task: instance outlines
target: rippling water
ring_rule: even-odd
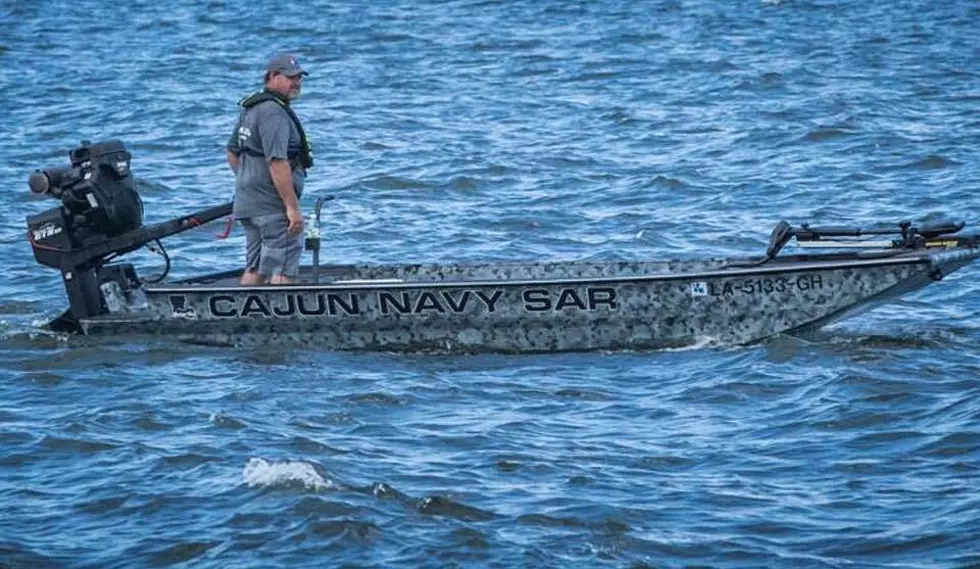
[[[240,95],[257,86],[265,58],[278,49],[293,50],[312,73],[296,106],[316,144],[318,160],[303,202],[332,193],[324,258],[329,262],[690,257],[758,253],[778,219],[834,223],[978,218],[980,123],[980,7],[974,1],[641,1],[549,2],[474,0],[245,6],[221,1],[109,4],[89,0],[19,3],[0,1],[0,80],[8,99],[1,116],[0,177],[7,197],[0,246],[8,268],[0,274],[0,567],[222,567],[980,567],[980,305],[976,266],[894,304],[807,339],[780,338],[756,347],[640,353],[459,357],[268,350],[238,351],[168,344],[74,345],[39,331],[65,304],[58,275],[36,266],[24,237],[24,217],[54,204],[27,194],[26,177],[34,168],[65,164],[67,151],[82,139],[121,138],[132,151],[149,222],[228,200],[233,187],[222,153]],[[174,277],[239,266],[243,248],[241,231],[225,242],[202,230],[173,239]],[[161,267],[152,256],[136,256],[148,272]]]

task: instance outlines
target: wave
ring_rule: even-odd
[[[243,473],[243,479],[249,487],[282,488],[294,488],[299,487],[307,490],[324,491],[336,489],[337,485],[320,474],[314,465],[300,461],[270,462],[260,458],[251,458],[244,468]]]

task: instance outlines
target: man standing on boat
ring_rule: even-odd
[[[233,216],[242,222],[246,235],[246,265],[241,280],[241,285],[274,284],[287,284],[297,279],[302,248],[303,219],[299,204],[307,169],[311,168],[313,163],[310,146],[300,121],[289,104],[300,96],[303,77],[308,75],[293,55],[277,54],[268,61],[264,77],[264,89],[247,96],[239,102],[242,109],[227,145],[227,160],[236,177]]]

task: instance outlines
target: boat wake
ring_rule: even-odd
[[[980,335],[980,331],[975,327],[946,325],[929,328],[918,324],[895,328],[882,332],[880,322],[877,326],[857,327],[838,325],[829,328],[809,331],[803,335],[795,336],[799,340],[811,344],[842,348],[850,347],[865,348],[902,348],[926,350],[954,346],[963,346],[974,345]]]

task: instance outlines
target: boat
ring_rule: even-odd
[[[153,283],[139,276],[134,266],[118,259],[153,242],[166,255],[161,240],[232,214],[229,202],[160,223],[142,224],[142,207],[131,178],[129,154],[118,140],[95,144],[87,143],[69,153],[72,166],[33,172],[29,181],[32,190],[60,199],[61,205],[28,218],[28,237],[39,264],[60,270],[70,306],[47,326],[54,331],[90,337],[157,336],[217,345],[306,345],[320,349],[441,352],[535,352],[643,350],[692,346],[752,344],[774,336],[816,329],[939,281],[980,256],[978,235],[963,235],[964,222],[917,226],[908,221],[865,228],[794,226],[783,220],[772,230],[765,254],[726,259],[627,261],[557,261],[453,264],[323,265],[319,264],[319,199],[305,244],[314,259],[291,285],[240,286],[241,269]],[[783,250],[793,240],[801,250],[790,255]]]

